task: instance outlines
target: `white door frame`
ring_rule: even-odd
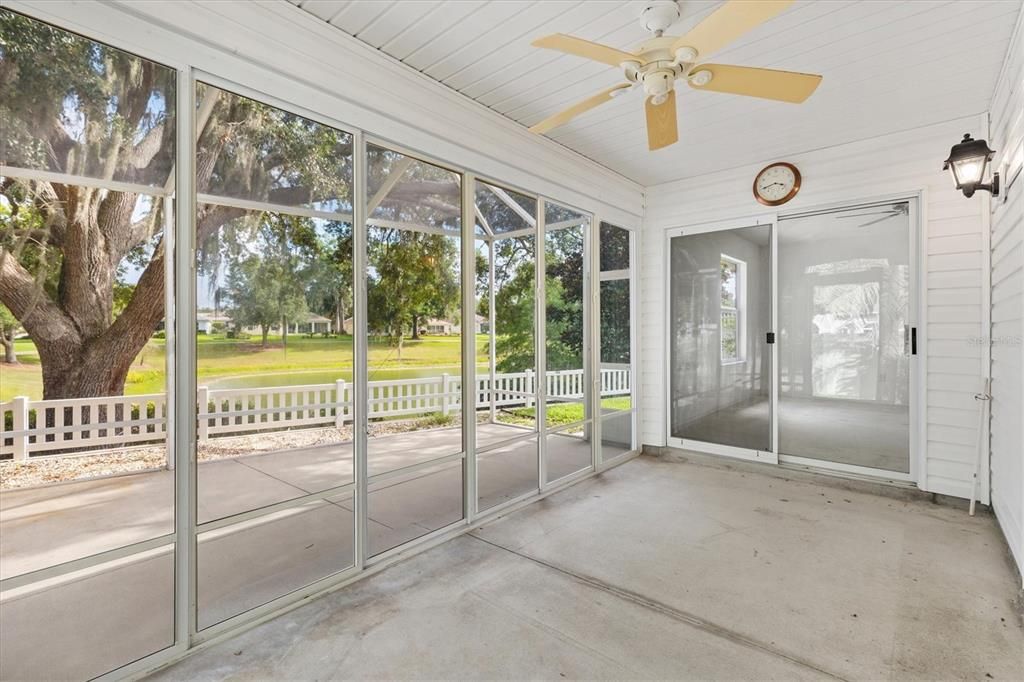
[[[664,361],[668,376],[664,396],[666,442],[668,446],[734,458],[780,464],[839,475],[867,478],[901,484],[915,483],[923,477],[925,410],[925,352],[926,346],[925,275],[921,212],[923,191],[908,191],[890,195],[841,201],[789,211],[762,214],[739,218],[684,226],[665,231],[664,265],[666,298],[664,308],[665,340]],[[671,351],[671,240],[675,237],[764,225],[771,225],[770,271],[771,291],[771,331],[778,331],[778,290],[777,286],[778,220],[832,211],[905,201],[909,204],[910,274],[911,287],[908,324],[917,330],[917,354],[910,357],[909,378],[910,421],[909,430],[909,473],[895,472],[779,453],[778,426],[779,380],[778,343],[772,344],[772,363],[770,395],[771,452],[672,437],[671,432]]]
[[[772,344],[771,354],[772,375],[771,379],[770,416],[771,431],[770,440],[770,450],[761,450],[675,437],[671,434],[672,394],[671,361],[672,346],[671,341],[671,294],[669,290],[665,298],[664,318],[666,322],[664,360],[668,378],[665,394],[666,442],[669,446],[732,458],[777,464],[777,430],[775,426],[775,390],[774,368],[777,362],[777,344]],[[769,225],[772,244],[770,251],[770,276],[772,295],[769,327],[774,331],[776,324],[774,243],[777,226],[777,214],[767,213],[743,218],[687,226],[665,231],[664,268],[666,275],[666,291],[671,286],[671,240],[677,237]]]

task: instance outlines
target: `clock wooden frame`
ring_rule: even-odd
[[[772,207],[781,205],[786,203],[795,197],[799,191],[801,187],[802,178],[799,170],[795,165],[787,162],[775,162],[769,164],[760,170],[755,176],[752,186],[752,191],[755,198],[761,204]],[[757,190],[757,180],[764,172],[771,168],[778,166],[782,166],[788,168],[793,172],[795,180],[794,185],[790,192],[783,197],[777,200],[767,200],[760,196]]]

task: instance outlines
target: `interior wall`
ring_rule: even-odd
[[[716,173],[648,187],[641,268],[642,333],[641,443],[664,446],[667,432],[666,397],[667,386],[665,310],[666,283],[664,231],[673,228],[758,215],[772,211],[754,201],[751,188],[754,175],[770,161],[787,160],[800,168],[804,182],[797,198],[779,209],[782,213],[817,207],[920,193],[923,246],[923,318],[918,329],[924,422],[918,430],[920,456],[917,484],[924,490],[964,497],[969,495],[977,441],[978,405],[973,399],[988,363],[979,340],[987,326],[987,284],[988,258],[987,228],[980,199],[968,200],[955,190],[947,172],[942,171],[942,161],[964,132],[982,132],[987,118],[980,114],[904,132],[760,162]],[[987,500],[987,479],[982,484],[982,497]]]
[[[1024,566],[1024,406],[1022,383],[1024,379],[1024,324],[1024,297],[1024,174],[1020,175],[1012,187],[1006,187],[1014,168],[1019,169],[1024,160],[1024,42],[1020,20],[994,97],[990,117],[990,147],[997,150],[993,168],[1003,170],[1003,196],[991,199],[991,258],[992,348],[991,355],[992,383],[991,452],[992,506],[1023,574]]]
[[[286,2],[249,2],[245,0],[151,2],[46,0],[11,0],[6,6],[176,68],[191,67],[238,84],[331,119],[336,124],[361,128],[373,136],[528,191],[548,195],[571,206],[599,213],[601,218],[631,230],[639,227],[643,206],[643,188],[626,178],[520,126]]]

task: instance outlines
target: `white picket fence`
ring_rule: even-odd
[[[0,404],[0,458],[26,459],[33,455],[67,456],[161,442],[166,438],[167,410],[166,394],[34,401],[22,396]],[[198,441],[256,432],[339,426],[352,421],[353,385],[340,379],[333,384],[227,389],[198,388]],[[374,419],[457,413],[461,406],[461,377],[444,374],[433,377],[368,382],[368,417]],[[488,374],[476,377],[476,405],[479,410],[494,407],[534,406],[537,382],[533,372],[495,374],[493,387]],[[584,378],[582,369],[547,373],[547,396],[556,399],[570,400],[583,398]],[[624,365],[601,368],[601,396],[630,394],[630,368]]]

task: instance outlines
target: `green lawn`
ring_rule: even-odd
[[[337,379],[351,380],[353,356],[351,336],[323,338],[289,335],[287,349],[279,337],[271,336],[269,348],[262,348],[259,339],[229,339],[222,335],[197,335],[197,371],[200,384],[218,388],[329,383]],[[424,337],[417,341],[405,339],[401,353],[385,340],[372,339],[369,348],[370,380],[438,375],[446,371],[458,375],[461,362],[461,346],[458,337]],[[0,365],[0,402],[22,394],[38,400],[42,397],[41,369],[34,345],[27,338],[16,341],[19,365]],[[165,388],[166,345],[163,339],[153,338],[137,357],[127,379],[125,393],[133,395],[164,392]],[[477,336],[477,362],[487,366],[486,336]]]
[[[547,426],[552,427],[576,423],[584,420],[584,405],[580,403],[555,403],[547,406],[546,415]],[[535,408],[514,408],[503,412],[502,421],[510,423],[519,423],[532,426],[536,416]],[[631,396],[617,396],[601,399],[602,410],[631,410]]]

